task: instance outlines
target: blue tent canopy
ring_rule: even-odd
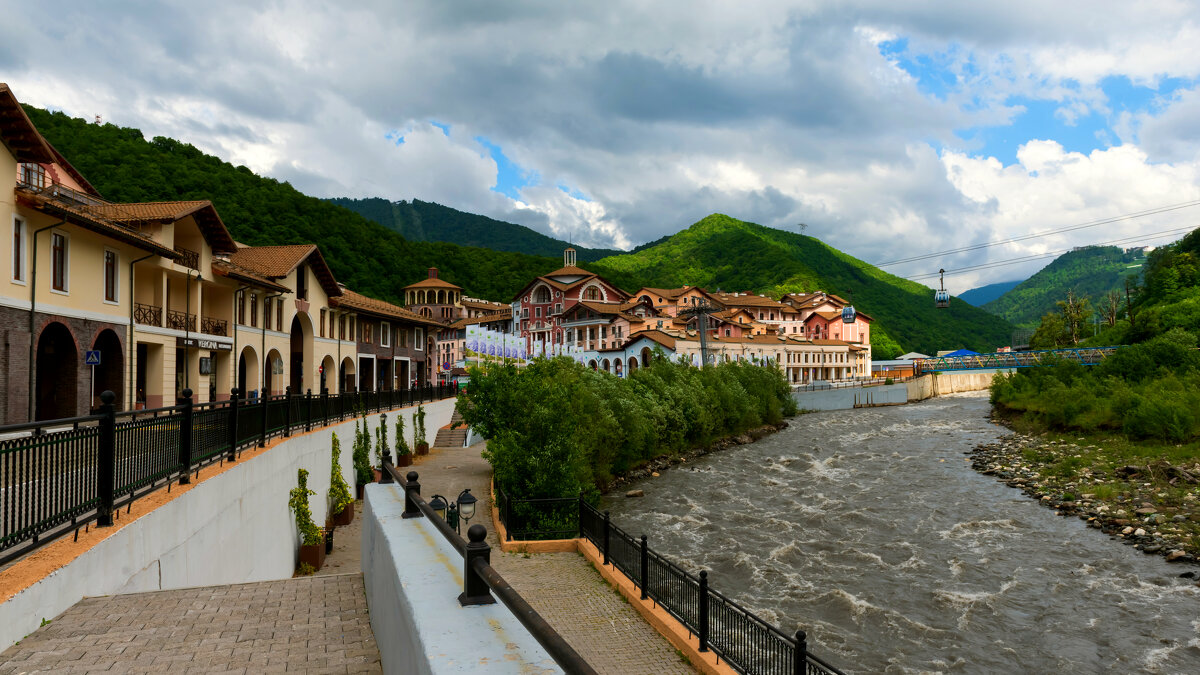
[[[941,356],[949,357],[970,356],[977,355],[979,353],[965,349],[960,349]]]

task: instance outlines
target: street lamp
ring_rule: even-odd
[[[431,509],[457,532],[461,534],[459,524],[460,517],[465,524],[475,515],[475,506],[478,500],[467,487],[459,494],[456,502],[450,502],[445,496],[434,494],[429,503]]]

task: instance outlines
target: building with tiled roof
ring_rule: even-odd
[[[526,348],[529,353],[534,353],[533,343],[538,342],[548,345],[562,345],[568,342],[567,330],[574,327],[565,322],[564,314],[580,302],[589,302],[595,305],[613,305],[619,314],[619,308],[630,296],[603,278],[576,265],[576,251],[571,247],[564,251],[564,263],[562,267],[546,275],[535,278],[515,295],[512,302],[514,327],[526,341]]]

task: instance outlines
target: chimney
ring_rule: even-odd
[[[571,267],[576,266],[576,249],[568,247],[564,252],[564,267]]]
[[[438,279],[438,269],[435,267],[431,267],[428,271],[429,279]]]

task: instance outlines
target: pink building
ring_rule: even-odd
[[[576,266],[576,251],[569,247],[564,253],[564,267],[548,274],[534,279],[514,297],[512,303],[514,328],[525,340],[527,350],[531,350],[534,342],[560,345],[566,343],[566,331],[569,326],[564,325],[563,314],[584,300],[593,306],[612,305],[620,306],[629,298],[627,294],[600,276]]]

